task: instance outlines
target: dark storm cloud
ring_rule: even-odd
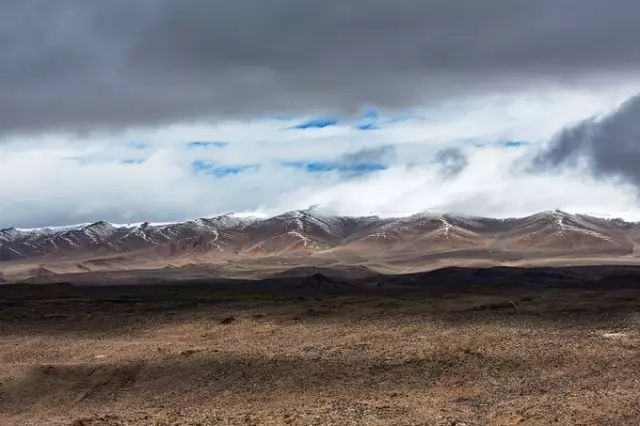
[[[586,120],[574,126],[565,129],[555,137],[549,149],[537,157],[534,162],[534,169],[538,170],[566,166],[575,166],[585,162],[596,176],[620,178],[627,180],[640,188],[640,95],[627,101],[617,110],[605,117]]]
[[[246,117],[287,112],[356,112],[365,105],[393,110],[475,91],[502,90],[534,84],[634,72],[640,62],[640,3],[635,0],[608,2],[597,0],[538,0],[432,1],[418,0],[322,1],[288,0],[259,1],[237,0],[147,0],[125,1],[22,0],[2,3],[0,21],[0,131],[64,128],[81,129],[96,125],[116,127],[192,118]]]

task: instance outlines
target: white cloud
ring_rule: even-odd
[[[379,130],[360,130],[354,127],[358,119],[342,118],[337,126],[294,131],[289,128],[312,117],[242,121],[180,123],[152,128],[132,128],[117,133],[57,134],[6,137],[0,144],[0,226],[62,225],[103,219],[118,222],[179,220],[234,211],[269,214],[319,204],[338,214],[408,214],[429,209],[470,214],[504,216],[525,214],[544,209],[561,208],[573,211],[640,217],[636,195],[632,187],[614,182],[596,181],[582,170],[557,174],[530,174],[519,167],[560,128],[577,120],[612,109],[631,93],[631,88],[585,91],[552,88],[547,91],[486,97],[441,104],[437,108],[409,111],[403,121],[381,113]],[[284,167],[283,162],[329,162],[351,157],[346,154],[388,146],[394,154],[384,156],[388,169],[359,175],[334,170],[311,173],[302,168]],[[455,147],[467,155],[468,165],[455,177],[444,176],[433,162],[438,150]],[[191,164],[196,159],[223,166],[260,165],[224,178],[193,173]],[[214,149],[187,149],[187,143],[195,141],[224,141],[230,144]],[[529,145],[506,150],[497,143],[510,140],[529,141]]]
[[[561,174],[543,175],[514,171],[512,167],[516,159],[497,149],[479,149],[470,155],[469,166],[462,174],[452,179],[444,178],[434,170],[403,166],[398,166],[360,181],[341,182],[335,186],[300,190],[297,194],[288,194],[281,206],[288,205],[293,199],[296,208],[316,204],[324,206],[327,211],[353,215],[377,214],[387,216],[400,216],[426,210],[436,213],[453,213],[497,217],[520,216],[543,210],[558,209],[604,216],[623,217],[634,220],[640,219],[640,211],[635,187],[617,182],[602,182],[590,177],[586,171],[565,172]]]

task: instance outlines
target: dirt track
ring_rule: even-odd
[[[32,291],[3,293],[0,328],[0,425],[71,424],[75,425],[286,424],[636,424],[640,418],[640,285],[611,290],[541,288],[508,292],[489,289],[437,294],[368,294],[259,296],[210,293],[188,290],[119,290],[111,296],[60,291],[33,297]]]

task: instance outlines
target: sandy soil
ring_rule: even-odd
[[[60,425],[371,424],[475,425],[480,424],[638,424],[640,416],[640,284],[616,288],[563,288],[553,285],[530,288],[479,287],[433,292],[370,292],[342,294],[277,293],[255,295],[166,286],[159,287],[77,290],[53,286],[0,292],[0,425]]]

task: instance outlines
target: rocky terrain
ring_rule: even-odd
[[[636,424],[640,414],[640,306],[640,266],[601,266],[562,268],[451,268],[403,276],[375,275],[349,279],[317,274],[259,280],[236,280],[154,276],[149,272],[129,273],[126,283],[122,272],[94,274],[91,279],[78,274],[68,275],[69,282],[42,285],[7,284],[0,286],[0,425],[71,425],[75,426],[269,424],[322,425],[512,425],[568,424],[601,425]]]

